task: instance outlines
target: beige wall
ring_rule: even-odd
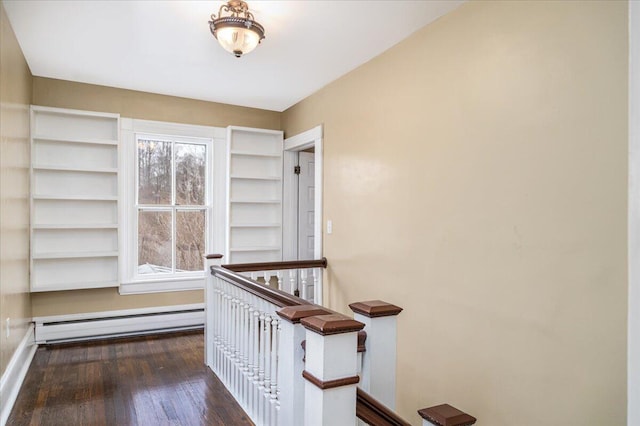
[[[116,288],[97,289],[68,291],[58,291],[32,294],[32,307],[34,316],[44,316],[77,313],[99,312],[103,311],[131,309],[150,307],[197,303],[203,303],[203,291],[195,291],[169,292],[136,295],[129,295],[121,296]]]
[[[33,84],[33,104],[45,106],[119,113],[123,117],[223,127],[234,125],[272,129],[279,129],[281,113],[276,112],[201,101],[67,81],[35,77]],[[32,296],[33,317],[42,316],[127,309],[158,306],[198,303],[203,302],[203,291],[172,292],[142,295],[131,295],[121,296],[116,288],[108,289],[35,293]]]
[[[0,375],[4,372],[10,359],[26,332],[31,318],[29,287],[29,108],[31,97],[32,77],[4,10],[4,5],[0,4],[0,322]],[[6,337],[6,318],[11,318],[10,337]]]
[[[33,87],[33,104],[36,105],[96,111],[118,113],[123,117],[190,124],[225,127],[229,125],[234,125],[279,130],[281,113],[277,112],[190,99],[74,82],[39,77],[35,77]]]
[[[333,219],[333,235],[324,235],[324,253],[329,261],[326,302],[345,313],[348,302],[380,298],[405,307],[399,318],[398,411],[417,426],[416,409],[446,401],[477,416],[481,425],[624,425],[626,412],[626,354],[627,2],[487,2],[473,1],[460,7],[390,50],[284,112],[283,125],[287,137],[324,123],[324,220]]]

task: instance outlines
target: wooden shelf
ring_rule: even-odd
[[[76,143],[84,144],[107,145],[119,145],[117,140],[104,139],[82,138],[67,138],[51,137],[40,135],[36,135],[32,138],[36,141],[52,142],[61,143],[78,144]]]
[[[256,180],[275,181],[279,181],[283,178],[276,176],[259,176],[237,175],[230,175],[231,179],[235,179]]]
[[[119,197],[115,196],[71,196],[49,195],[34,195],[31,197],[35,200],[46,200],[69,201],[117,201]]]
[[[230,227],[233,228],[280,228],[282,224],[278,223],[248,223],[246,224],[231,224]]]
[[[245,204],[281,204],[281,200],[272,199],[272,200],[247,199],[233,199],[229,201],[231,202],[229,203]]]
[[[108,281],[102,281],[92,282],[88,281],[76,282],[71,282],[52,284],[48,284],[37,286],[32,287],[31,291],[34,292],[59,291],[60,290],[71,290],[81,288],[87,289],[96,288],[116,287],[119,286],[119,281],[113,280]]]
[[[35,170],[51,171],[68,172],[92,173],[111,174],[117,174],[119,169],[115,168],[89,168],[77,167],[59,166],[39,165],[35,165],[31,167]]]
[[[233,155],[243,156],[256,157],[280,158],[283,155],[281,154],[263,153],[247,151],[233,150],[230,153]]]
[[[116,257],[118,256],[118,251],[105,251],[103,252],[70,252],[66,253],[62,252],[48,253],[33,254],[32,257],[34,260],[57,259],[89,258]]]
[[[281,250],[281,246],[247,246],[249,247],[244,247],[230,248],[231,253],[232,252],[245,252],[266,251],[277,251]]]
[[[36,224],[31,227],[35,230],[67,230],[80,229],[78,230],[87,229],[117,229],[119,225],[115,224]]]

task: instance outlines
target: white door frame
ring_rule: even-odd
[[[629,110],[628,114],[629,138],[628,219],[628,278],[629,282],[628,297],[628,322],[627,415],[627,425],[640,425],[640,254],[640,82],[638,78],[640,71],[640,2],[629,1],[629,73],[628,77],[629,91]]]
[[[315,192],[314,241],[314,258],[319,260],[322,256],[322,177],[323,169],[322,165],[323,149],[322,145],[323,131],[322,124],[309,130],[284,140],[283,165],[284,169],[283,178],[283,260],[296,260],[298,256],[297,216],[298,200],[298,191],[297,184],[292,171],[297,162],[298,152],[314,147],[315,175]]]

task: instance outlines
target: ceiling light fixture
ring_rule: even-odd
[[[211,32],[223,48],[237,57],[239,57],[254,50],[261,41],[265,38],[264,31],[264,27],[255,21],[253,14],[249,12],[247,2],[240,0],[229,0],[227,4],[221,5],[218,15],[212,14],[209,23]],[[227,16],[223,16],[223,12],[229,13]]]

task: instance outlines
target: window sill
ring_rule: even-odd
[[[119,288],[120,295],[141,294],[168,292],[198,290],[203,290],[205,280],[204,275],[200,277],[191,277],[164,279],[158,279],[139,281],[134,281],[121,284]]]

